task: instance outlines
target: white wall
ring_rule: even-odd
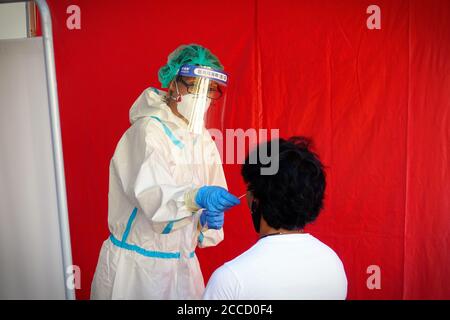
[[[0,224],[0,299],[65,299],[65,286],[59,231],[54,167],[52,156],[52,147],[42,37],[0,41]]]
[[[26,3],[8,3],[6,4],[0,4],[0,39],[26,38],[27,36],[26,8]]]

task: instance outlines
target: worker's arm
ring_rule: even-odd
[[[160,132],[161,128],[150,120],[146,128],[145,144],[137,144],[127,152],[129,153],[128,160],[131,166],[116,165],[113,158],[113,169],[119,172],[119,167],[124,173],[116,172],[121,179],[123,188],[130,199],[144,216],[149,220],[154,231],[160,233],[170,233],[185,226],[195,223],[195,214],[197,210],[186,205],[185,198],[185,194],[200,187],[191,183],[180,184],[173,175],[169,166],[169,159],[164,144],[164,135]],[[138,162],[138,166],[134,165]],[[135,157],[140,160],[132,158]]]
[[[219,230],[213,229],[209,229],[206,225],[202,227],[199,220],[197,229],[198,231],[198,247],[203,248],[213,246],[215,246],[222,241],[223,241],[224,237],[224,233],[223,228],[217,229]]]
[[[210,160],[208,164],[208,184],[213,185],[220,186],[227,189],[227,185],[220,156],[220,155],[214,142],[207,133],[204,138],[204,142],[206,146],[205,151],[207,155],[205,158]],[[209,229],[206,223],[202,228],[199,219],[198,226],[198,230],[199,234],[198,239],[198,247],[202,248],[206,247],[215,246],[221,242],[224,238],[224,232],[223,228],[217,229]],[[227,214],[225,211],[225,215]]]

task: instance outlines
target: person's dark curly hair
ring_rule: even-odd
[[[257,209],[269,226],[276,229],[282,228],[289,230],[301,229],[307,224],[315,220],[318,216],[323,206],[324,193],[326,185],[324,167],[315,153],[310,150],[311,140],[304,137],[292,137],[287,140],[277,139],[279,143],[279,171],[272,175],[261,175],[261,168],[271,166],[264,161],[259,156],[266,154],[273,159],[276,155],[272,155],[270,141],[260,145],[253,152],[254,159],[258,161],[251,161],[251,154],[246,158],[242,168],[242,175],[250,191],[258,202]],[[267,152],[262,153],[258,151],[262,146],[267,148]]]

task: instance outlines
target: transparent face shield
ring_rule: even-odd
[[[175,114],[186,122],[187,127],[178,129],[174,134],[182,139],[183,148],[172,148],[177,169],[184,183],[191,183],[195,186],[199,186],[214,183],[211,179],[219,169],[215,166],[221,166],[221,159],[210,129],[214,132],[222,128],[228,75],[222,71],[206,67],[191,65],[183,65],[180,69],[170,88],[169,95],[172,103],[176,102],[176,110],[171,109]]]
[[[224,109],[226,94],[227,74],[220,70],[211,69],[211,68],[192,65],[183,65],[180,69],[175,82],[175,89],[177,93],[177,110],[183,117],[187,123],[189,131],[195,134],[201,134],[207,125],[208,114],[213,113],[216,117],[220,117]]]

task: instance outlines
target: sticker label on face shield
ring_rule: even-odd
[[[190,65],[183,65],[180,69],[179,73],[178,74],[182,76],[195,77],[203,77],[211,79],[216,81],[224,85],[226,85],[228,76],[225,72],[219,70],[213,69],[204,68],[196,66]]]

